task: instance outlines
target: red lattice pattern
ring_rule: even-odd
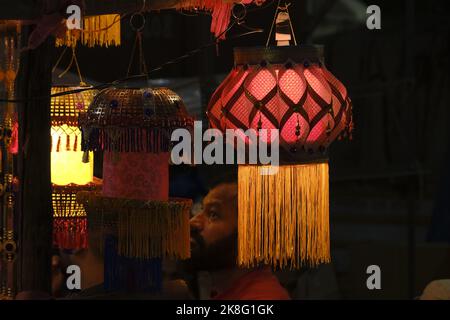
[[[345,87],[321,64],[299,64],[287,63],[287,64],[236,66],[212,96],[208,109],[208,116],[212,127],[224,131],[228,129],[269,129],[276,128],[280,130],[280,145],[290,149],[294,147],[302,147],[306,150],[314,152],[326,147],[343,133],[351,130],[352,106]]]

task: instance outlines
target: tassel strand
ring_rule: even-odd
[[[239,204],[238,264],[245,267],[253,267],[261,263],[271,265],[276,268],[298,268],[304,265],[313,267],[330,261],[329,214],[329,197],[328,164],[324,163],[310,164],[280,166],[277,175],[261,175],[262,166],[251,165],[239,166]]]

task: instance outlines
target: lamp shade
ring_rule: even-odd
[[[224,132],[228,129],[256,129],[279,129],[280,163],[278,173],[274,175],[262,175],[260,165],[240,165],[238,175],[239,201],[238,264],[249,267],[263,263],[282,268],[286,267],[297,268],[305,264],[311,266],[330,261],[328,167],[327,148],[337,137],[350,136],[353,128],[352,117],[352,105],[344,85],[325,67],[322,47],[316,46],[270,47],[236,48],[235,53],[235,66],[213,95],[208,108],[208,116],[211,126]],[[270,143],[270,138],[258,135],[260,140]],[[254,143],[243,135],[239,135],[247,144]]]
[[[327,147],[340,135],[350,133],[352,124],[351,102],[344,86],[324,65],[323,48],[315,46],[295,47],[241,48],[235,49],[235,67],[223,82],[214,94],[208,107],[208,117],[212,127],[223,130],[230,129],[279,129],[280,139],[280,145],[293,155],[305,152],[309,154],[318,153],[324,153]]]

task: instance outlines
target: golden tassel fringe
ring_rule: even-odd
[[[67,30],[63,38],[56,38],[56,46],[58,47],[62,46],[75,47],[78,41],[80,41],[82,45],[89,47],[100,46],[106,47],[113,46],[121,46],[121,28],[120,15],[114,14],[108,15],[101,15],[88,17],[84,17],[83,30]]]
[[[104,229],[118,237],[118,254],[125,257],[146,259],[157,258],[189,259],[190,255],[190,235],[189,218],[192,201],[187,199],[171,199],[167,201],[143,201],[104,197],[98,192],[78,192],[77,201],[83,204],[88,214],[90,227]]]
[[[77,193],[81,191],[87,192],[90,191],[96,191],[100,190],[102,185],[100,180],[96,179],[94,182],[84,185],[68,184],[70,185],[62,185],[52,184],[52,196],[53,218],[74,218],[87,217],[86,212],[83,205],[77,201]]]
[[[239,194],[238,204],[239,208],[238,257],[238,265],[245,267],[253,267],[261,263],[271,265],[276,268],[298,268],[304,265],[313,267],[331,261],[330,252],[329,219],[329,182],[328,163],[316,163],[314,164],[288,165],[279,167],[279,172],[275,175],[261,175],[261,170],[268,167],[252,165],[239,166],[238,182]]]
[[[137,257],[147,259],[158,257],[170,257],[176,259],[186,259],[190,257],[189,210],[180,206],[170,206],[163,204],[154,207],[153,210],[149,209],[143,210],[129,210],[118,215],[118,251],[119,255],[129,257]]]
[[[86,217],[86,213],[83,206],[76,201],[76,193],[67,193],[69,192],[62,193],[58,193],[52,192],[53,216],[55,218],[69,218]]]

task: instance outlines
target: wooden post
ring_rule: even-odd
[[[19,217],[17,276],[18,291],[38,291],[50,293],[51,283],[52,218],[50,171],[50,152],[51,148],[50,123],[50,103],[52,59],[54,55],[54,39],[50,37],[36,49],[22,53],[17,82],[17,96],[25,98],[48,96],[48,98],[36,100],[31,100],[19,104],[19,139],[18,172],[20,187],[17,212]],[[32,27],[26,27],[23,33],[23,41],[27,41]]]

